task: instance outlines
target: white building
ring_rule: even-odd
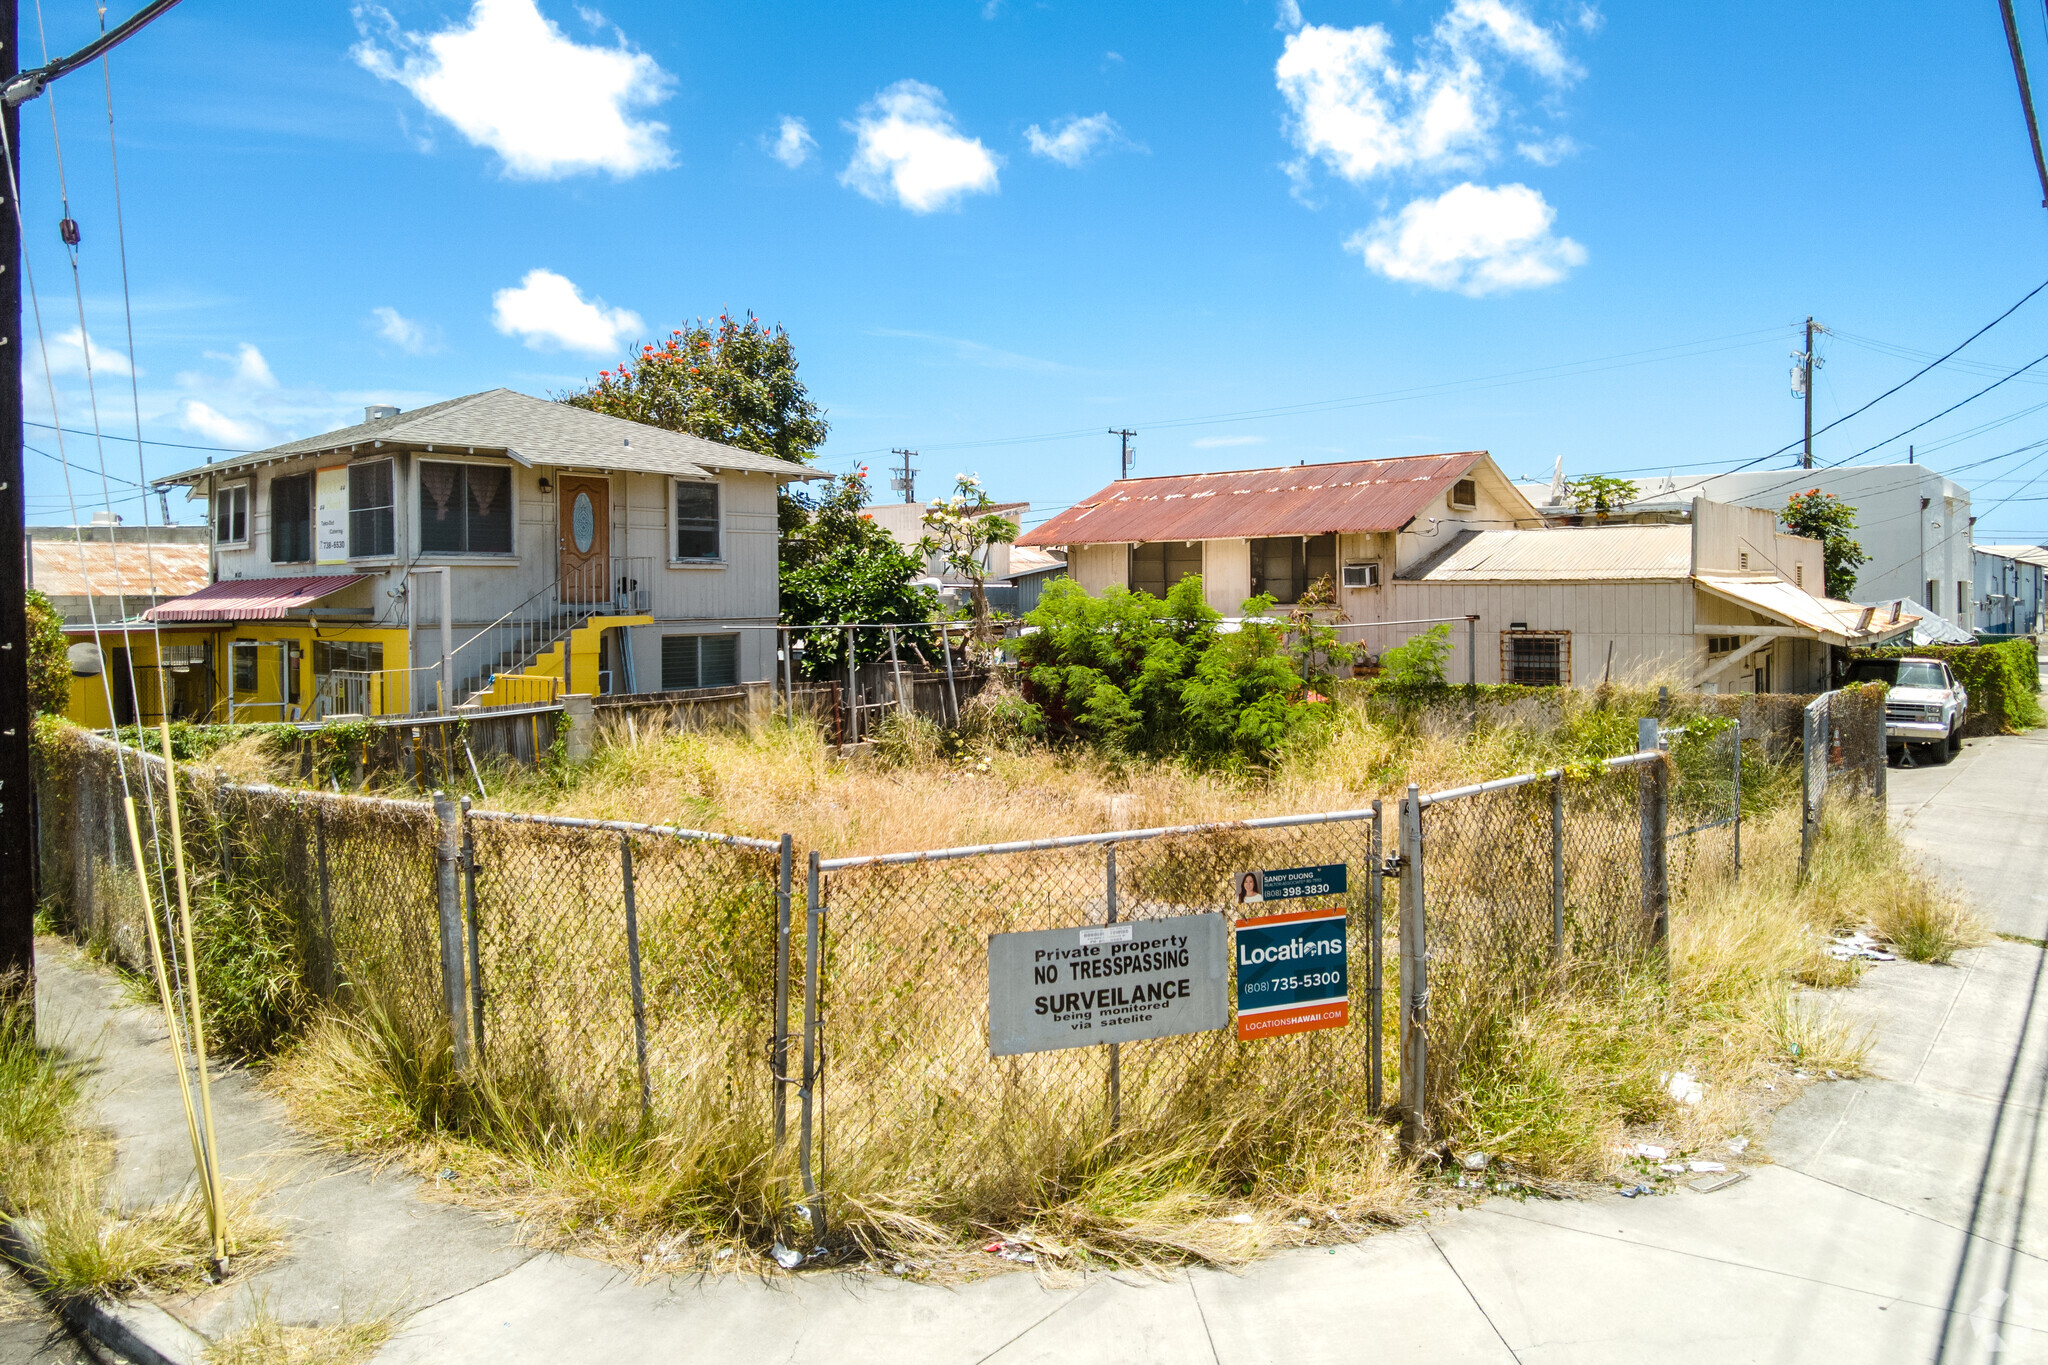
[[[1858,569],[1852,596],[1863,603],[1902,598],[1920,604],[1966,631],[1974,628],[1977,608],[1971,533],[1970,491],[1926,466],[1907,464],[1783,470],[1751,470],[1697,477],[1667,477],[1637,480],[1639,499],[1606,519],[1607,523],[1683,521],[1693,498],[1782,512],[1789,497],[1816,488],[1857,509],[1854,537],[1870,559]],[[1588,520],[1569,507],[1550,502],[1547,488],[1523,485],[1523,490],[1552,522]]]
[[[1975,584],[1978,597],[1978,629],[1994,634],[2023,635],[2036,633],[2044,627],[2043,608],[2048,602],[2048,546],[1975,546]]]

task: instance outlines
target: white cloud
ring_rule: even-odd
[[[1566,158],[1576,154],[1579,149],[1576,141],[1567,135],[1559,135],[1550,139],[1518,143],[1516,149],[1517,153],[1534,164],[1546,167],[1555,165]]]
[[[1315,160],[1355,184],[1398,169],[1453,170],[1479,166],[1492,152],[1492,132],[1502,116],[1505,98],[1492,65],[1512,61],[1557,86],[1581,74],[1552,33],[1503,0],[1456,0],[1419,46],[1414,64],[1404,66],[1386,29],[1377,24],[1347,29],[1311,24],[1289,35],[1275,69],[1277,85],[1289,108],[1288,133],[1300,156],[1287,169],[1300,183]]]
[[[1077,167],[1098,151],[1126,140],[1117,124],[1107,112],[1084,117],[1070,116],[1055,123],[1053,132],[1049,134],[1033,123],[1024,131],[1031,152],[1070,168]]]
[[[379,306],[372,309],[372,314],[378,321],[377,333],[382,339],[396,346],[406,354],[418,356],[437,349],[426,327],[417,321],[406,318],[395,309],[388,306]]]
[[[1551,234],[1555,213],[1539,192],[1517,183],[1492,188],[1463,182],[1435,198],[1420,198],[1351,237],[1345,245],[1362,256],[1368,267],[1387,278],[1475,296],[1556,283],[1587,258],[1584,247],[1569,238]]]
[[[817,144],[803,118],[785,115],[780,121],[778,132],[770,147],[770,154],[788,169],[796,170],[808,161]]]
[[[520,337],[530,349],[561,349],[591,354],[614,353],[645,327],[642,319],[630,310],[606,308],[601,300],[585,300],[571,280],[543,268],[528,271],[518,287],[496,291],[493,296],[493,322],[499,333]]]
[[[952,206],[964,195],[997,191],[999,159],[978,140],[961,134],[938,89],[913,80],[902,80],[884,90],[862,108],[856,120],[844,126],[858,138],[855,155],[840,176],[841,183],[878,202],[895,201],[913,212],[924,213]]]
[[[1198,438],[1191,443],[1194,448],[1203,449],[1260,445],[1266,443],[1267,437],[1253,435],[1219,436]]]
[[[207,403],[194,399],[186,399],[182,405],[178,421],[181,429],[227,446],[252,449],[263,443],[265,433],[260,426],[226,416]]]
[[[89,357],[91,369],[96,377],[106,375],[128,376],[131,372],[130,359],[123,353],[105,348],[74,325],[51,340],[48,345],[48,372],[53,375],[85,374]],[[34,358],[42,359],[39,352]]]
[[[1275,29],[1292,32],[1301,28],[1305,24],[1298,0],[1277,0]]]
[[[632,113],[665,99],[674,80],[650,56],[629,47],[621,34],[613,47],[574,43],[538,10],[536,0],[475,0],[466,20],[429,34],[402,31],[387,10],[370,4],[357,7],[354,14],[363,38],[351,51],[358,64],[378,77],[402,85],[432,112],[447,120],[473,144],[495,151],[513,176],[545,179],[601,169],[622,178],[673,165],[667,126]]]
[[[215,352],[204,352],[205,358],[227,362],[234,367],[230,383],[245,389],[277,389],[279,385],[266,360],[255,345],[243,342],[233,354]]]

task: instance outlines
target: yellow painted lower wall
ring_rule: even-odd
[[[318,626],[308,623],[250,621],[202,630],[101,632],[102,668],[97,676],[73,676],[67,718],[87,727],[106,728],[113,722],[109,699],[144,723],[155,724],[168,706],[172,719],[246,723],[311,718],[318,689],[314,645],[317,641],[382,645],[384,659],[405,660],[405,630]],[[362,689],[374,714],[396,714],[409,710],[402,668],[392,668]],[[238,642],[257,645],[254,686],[233,688],[232,646]],[[73,633],[72,644],[93,643],[93,636]],[[206,658],[213,660],[210,678]]]

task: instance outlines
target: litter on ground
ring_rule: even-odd
[[[1660,1078],[1666,1090],[1675,1102],[1688,1106],[1698,1104],[1704,1097],[1704,1085],[1686,1071],[1677,1071]]]
[[[1863,959],[1873,961],[1888,962],[1897,960],[1896,954],[1886,950],[1879,942],[1864,931],[1859,930],[1849,935],[1835,937],[1826,949],[1827,955],[1837,960]]]

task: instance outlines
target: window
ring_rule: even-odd
[[[715,635],[666,635],[662,637],[662,689],[666,691],[738,685],[737,654],[738,638],[736,634],[726,633]]]
[[[1938,588],[1940,582],[1936,579],[1927,580],[1923,602],[1929,610],[1938,611],[1939,595]]]
[[[1132,591],[1142,591],[1163,599],[1169,590],[1188,575],[1200,575],[1203,570],[1203,550],[1200,542],[1173,541],[1138,544],[1131,548],[1128,583]]]
[[[1449,504],[1452,508],[1469,510],[1476,507],[1476,481],[1471,479],[1461,479],[1455,482],[1449,496]]]
[[[717,560],[721,554],[719,485],[709,482],[677,480],[674,485],[674,560]]]
[[[1570,682],[1570,635],[1568,631],[1502,631],[1502,680],[1511,684],[1534,686],[1564,686]]]
[[[1971,585],[1969,581],[1959,581],[1956,585],[1956,610],[1959,617],[1966,615],[1968,611],[1968,598]]]
[[[257,641],[237,640],[231,644],[232,686],[234,691],[254,693],[257,689]]]
[[[383,645],[379,643],[352,641],[323,641],[314,641],[313,650],[315,676],[325,676],[336,671],[368,672],[381,670],[383,666]]]
[[[249,486],[245,484],[235,484],[217,490],[214,496],[214,537],[217,545],[244,545],[248,538],[248,508]]]
[[[420,549],[422,553],[508,554],[512,552],[512,521],[510,473],[506,467],[421,461],[419,465],[420,497]]]
[[[1294,536],[1250,540],[1252,595],[1270,594],[1277,604],[1287,605],[1297,603],[1306,589],[1320,579],[1336,577],[1336,536],[1326,535],[1307,537]]]
[[[312,508],[313,476],[307,474],[272,478],[270,485],[270,557],[273,563],[292,563],[312,560]]]
[[[1738,570],[1743,571],[1747,571],[1749,567],[1749,556],[1747,551],[1740,551],[1738,554]]]
[[[1732,653],[1740,647],[1740,640],[1739,636],[1709,636],[1707,642],[1708,650],[1710,655],[1718,655]]]
[[[349,555],[354,558],[387,557],[395,554],[393,475],[393,461],[387,460],[359,463],[349,467]]]
[[[1794,578],[1795,586],[1803,587],[1803,564],[1795,564],[1794,569]]]
[[[1376,561],[1354,561],[1344,564],[1342,583],[1345,588],[1378,588],[1380,584],[1380,563]]]

